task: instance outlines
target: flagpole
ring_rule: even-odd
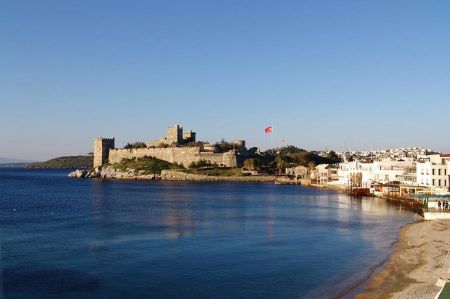
[[[270,126],[272,129],[272,131],[270,133],[270,143],[272,147],[272,149],[274,149],[273,142],[273,127],[271,124]]]

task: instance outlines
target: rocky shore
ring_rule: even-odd
[[[449,253],[450,247],[450,220],[435,220],[433,221],[424,221],[408,225],[402,228],[399,241],[394,248],[394,252],[384,268],[380,272],[376,273],[366,286],[364,292],[356,296],[357,299],[374,298],[390,298],[399,299],[414,298],[433,299],[442,287],[435,286],[438,280],[449,275],[450,259]]]
[[[254,176],[213,176],[194,174],[173,170],[164,170],[159,174],[145,174],[144,171],[137,171],[133,169],[128,169],[125,171],[121,171],[108,166],[100,169],[99,168],[91,171],[87,170],[76,170],[68,174],[69,177],[74,178],[90,178],[113,179],[145,180],[155,180],[178,181],[209,182],[274,182],[278,178],[275,176],[268,176],[264,175]]]
[[[131,169],[125,171],[121,171],[108,166],[109,167],[98,168],[94,170],[79,170],[79,169],[69,173],[68,176],[72,178],[90,178],[113,179],[129,179],[144,180],[148,180],[161,179],[161,175],[151,174],[144,174],[144,171],[138,171]]]

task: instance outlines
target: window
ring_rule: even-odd
[[[438,186],[441,186],[441,179],[439,179],[438,182]]]
[[[444,175],[447,175],[447,171],[448,170],[444,169]]]
[[[435,175],[435,169],[432,169],[432,175]]]
[[[447,186],[447,180],[444,180],[444,186]]]
[[[435,183],[435,179],[432,179],[432,184],[434,187]]]
[[[440,177],[441,173],[441,169],[438,169],[438,174]]]

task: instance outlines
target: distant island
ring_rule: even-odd
[[[93,155],[80,155],[78,156],[66,156],[54,158],[44,162],[36,162],[23,165],[22,167],[31,168],[31,169],[38,168],[66,169],[91,169],[93,166]]]
[[[33,162],[34,161],[26,160],[14,159],[10,158],[0,157],[0,168],[15,168],[26,167],[28,164]]]
[[[0,168],[20,168],[27,167],[29,163],[25,163],[21,162],[19,163],[0,163]]]

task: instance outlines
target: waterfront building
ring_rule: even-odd
[[[353,177],[357,174],[361,174],[361,186],[359,187],[369,188],[374,179],[373,167],[373,163],[366,163],[358,161],[348,162],[340,163],[337,171],[338,179],[340,185],[348,185],[352,184]]]
[[[414,184],[415,180],[415,163],[411,161],[396,161],[387,159],[382,161],[368,162],[369,163],[357,161],[346,162],[339,164],[338,175],[339,184],[344,185],[350,185],[353,175],[360,173],[362,178],[361,187],[368,188],[374,183],[381,183],[383,184],[391,182],[406,182],[409,184]]]
[[[333,183],[339,180],[338,173],[338,167],[334,165],[330,164],[318,164],[320,165],[316,166],[315,170],[311,176],[311,178],[316,180],[317,184],[322,185],[327,185],[331,183]]]
[[[402,161],[385,160],[381,161],[377,161],[373,162],[373,181],[380,183],[385,183],[404,180],[405,181],[415,181],[411,178],[410,180],[411,174],[415,175],[415,163],[411,161]]]
[[[289,176],[294,176],[296,180],[299,179],[305,179],[309,178],[308,175],[309,175],[308,168],[304,166],[298,166],[294,167],[290,167],[285,169],[285,174]]]
[[[450,154],[434,154],[432,155],[425,155],[420,157],[416,165],[416,180],[418,185],[423,186],[428,186],[434,189],[440,189],[449,190],[450,160]]]

